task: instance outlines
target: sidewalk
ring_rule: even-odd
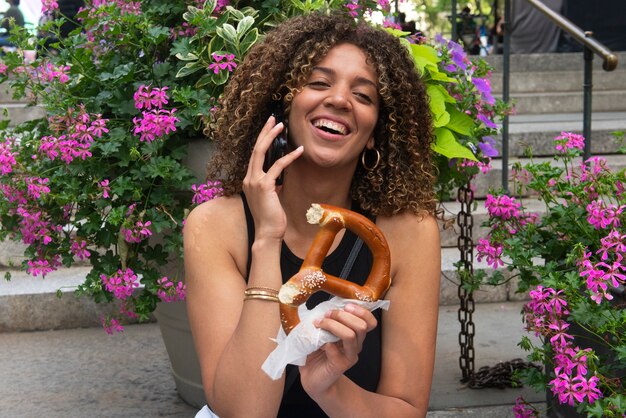
[[[169,367],[169,362],[157,324],[128,325],[123,334],[109,336],[101,328],[89,328],[0,334],[0,351],[4,360],[0,363],[0,417],[15,418],[151,417],[193,417],[196,410],[178,398]],[[438,349],[429,418],[476,417],[512,418],[511,406],[521,393],[530,401],[541,402],[543,397],[527,389],[492,389],[472,390],[459,383],[458,354],[458,329],[456,306],[444,306],[440,308]],[[509,302],[500,304],[477,304],[475,313],[476,333],[475,339],[476,368],[524,356],[516,344],[523,332],[519,314],[522,304]]]

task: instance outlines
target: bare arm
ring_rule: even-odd
[[[278,302],[263,300],[243,300],[246,283],[244,278],[247,255],[246,224],[240,197],[230,197],[207,202],[192,211],[187,220],[184,236],[188,312],[202,371],[203,382],[207,401],[219,416],[264,417],[276,416],[284,387],[284,379],[273,381],[261,370],[261,365],[275,346],[273,341],[280,326]],[[262,171],[263,159],[270,142],[282,128],[269,120],[263,129],[255,146],[243,187],[255,220],[255,239],[252,247],[251,264],[247,286],[277,289],[281,286],[280,257],[281,244],[286,226],[286,219],[276,193],[275,179],[287,165],[301,155],[302,149],[295,150],[281,159],[266,173]]]
[[[323,391],[309,393],[330,417],[424,417],[427,411],[434,364],[440,276],[440,244],[437,222],[430,216],[419,221],[412,215],[404,214],[388,219],[380,219],[379,224],[389,241],[392,257],[392,271],[393,283],[385,298],[391,301],[390,310],[383,314],[382,368],[380,381],[376,393],[366,391],[343,375]],[[333,318],[336,322],[356,330],[357,335],[368,327],[344,313]],[[357,317],[362,318],[364,323],[370,322],[366,313],[357,313]],[[337,324],[328,323],[321,327],[329,330]],[[303,386],[307,387],[303,373]]]
[[[246,285],[236,259],[247,258],[247,244],[238,243],[228,217],[232,216],[233,202],[213,201],[197,208],[190,214],[185,227],[185,266],[188,291],[187,302],[190,321],[201,366],[206,397],[211,407],[221,416],[275,416],[282,396],[284,380],[272,381],[261,369],[261,365],[275,345],[269,338],[275,338],[279,325],[278,303],[260,300],[242,301]],[[250,278],[259,277],[255,285],[277,288],[280,284],[279,256],[280,242],[258,241],[254,244]]]

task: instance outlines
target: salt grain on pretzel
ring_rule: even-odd
[[[363,301],[374,301],[382,297],[391,284],[390,269],[390,252],[385,238],[377,226],[367,218],[359,214],[343,208],[320,204],[313,204],[307,212],[307,221],[312,224],[319,224],[320,227],[298,273],[291,277],[281,288],[278,295],[280,306],[281,321],[283,328],[287,334],[300,322],[298,314],[298,306],[304,303],[314,293],[321,290],[346,299],[355,299]],[[322,263],[330,248],[337,233],[344,228],[349,229],[359,236],[370,249],[373,256],[373,264],[369,275],[364,285],[360,286],[356,284],[325,273],[321,267]]]

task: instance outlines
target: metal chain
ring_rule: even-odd
[[[474,203],[474,194],[471,188],[471,183],[469,182],[458,189],[457,199],[461,205],[457,218],[457,223],[460,229],[457,245],[460,252],[461,272],[459,279],[458,294],[460,305],[458,316],[461,327],[459,338],[460,352],[459,363],[462,374],[461,383],[467,383],[470,388],[482,388],[495,387],[500,388],[521,386],[521,382],[514,378],[514,371],[533,367],[539,369],[537,365],[517,359],[501,363],[491,367],[487,366],[481,367],[479,371],[475,372],[475,358],[474,343],[475,327],[472,316],[475,310],[475,303],[473,297],[473,292],[466,290],[463,285],[465,280],[473,277],[473,224],[472,207]]]
[[[468,292],[463,286],[464,278],[473,276],[473,241],[472,236],[473,226],[472,205],[474,201],[474,197],[470,181],[465,185],[458,188],[457,199],[461,206],[460,210],[457,216],[457,223],[460,228],[460,234],[457,241],[457,245],[460,253],[461,270],[465,273],[461,274],[458,290],[458,295],[460,303],[460,307],[458,313],[458,319],[461,325],[461,330],[459,334],[460,356],[459,361],[459,365],[462,372],[462,377],[461,381],[465,383],[469,381],[471,387],[473,382],[475,366],[474,361],[474,347],[473,340],[475,328],[472,318],[475,306],[472,292]]]

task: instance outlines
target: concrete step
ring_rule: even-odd
[[[444,222],[440,222],[440,240],[442,248],[457,248],[460,230],[457,224],[457,215],[461,209],[460,203],[456,202],[442,202],[442,207],[446,214],[446,219],[450,220],[444,227]],[[471,213],[474,227],[472,233],[473,242],[477,243],[479,239],[486,238],[490,229],[480,226],[488,220],[488,213],[484,204],[486,200],[476,200],[476,206]],[[545,212],[545,207],[542,201],[532,197],[521,200],[521,201],[528,212],[538,213],[541,217]]]
[[[509,80],[510,92],[514,97],[516,93],[523,92],[583,92],[583,74],[582,67],[573,69],[557,71],[548,71],[512,72]],[[626,66],[609,72],[603,71],[594,71],[592,77],[593,92],[609,90],[622,90],[626,89]],[[494,72],[491,81],[491,85],[494,93],[502,93],[502,82],[503,74],[500,72]]]
[[[81,266],[61,269],[49,274],[44,278],[31,276],[19,270],[3,270],[12,274],[11,281],[0,280],[0,332],[31,331],[57,329],[65,329],[98,326],[100,314],[111,314],[116,312],[116,306],[109,304],[97,304],[87,297],[76,298],[73,293],[77,286],[82,283],[91,268],[87,266]],[[443,248],[442,253],[442,269],[440,301],[441,305],[454,305],[458,303],[457,289],[458,279],[454,263],[459,260],[459,251],[455,248]],[[517,301],[525,298],[515,294],[515,283],[510,283],[500,287],[486,286],[475,293],[474,299],[477,303]],[[474,262],[474,269],[492,269],[485,263]],[[61,298],[57,297],[57,290],[60,290]]]
[[[15,126],[24,122],[44,117],[45,116],[45,112],[43,108],[39,106],[30,106],[22,102],[18,103],[6,103],[0,104],[0,120],[10,120],[9,126]]]
[[[486,174],[481,174],[477,176],[473,184],[475,188],[475,199],[484,199],[490,190],[497,190],[502,188],[502,160],[496,159],[492,161],[492,170]],[[626,168],[626,155],[622,154],[604,155],[606,159],[608,167],[615,171],[621,170]],[[531,160],[527,158],[510,158],[509,163],[511,164],[518,162],[523,165],[529,163]],[[555,165],[557,163],[550,157],[533,158],[533,162],[540,163],[548,161]],[[512,188],[512,182],[509,181],[509,187]]]
[[[582,133],[583,125],[583,111],[572,113],[519,114],[509,116],[509,156],[523,157],[526,149],[531,146],[533,155],[538,156],[545,156],[554,155],[554,138],[564,131],[569,132]],[[591,127],[592,154],[596,155],[603,154],[616,154],[619,147],[625,147],[626,143],[621,143],[612,133],[618,131],[626,131],[626,112],[611,111],[605,112],[593,111]],[[498,136],[496,140],[500,153],[502,137]]]
[[[518,92],[510,95],[513,103],[516,114],[536,114],[578,112],[583,112],[583,93],[582,89],[576,92],[569,91],[561,92]],[[592,110],[595,112],[603,112],[626,111],[626,89],[612,90],[593,91],[592,96]]]
[[[0,274],[10,273],[13,278],[9,281],[0,278],[0,332],[26,331],[90,327],[99,326],[99,314],[110,314],[117,311],[114,306],[98,304],[87,298],[76,298],[73,293],[77,286],[82,283],[91,268],[86,266],[65,268],[51,273],[44,278],[31,276],[21,270],[1,270]],[[56,296],[59,289],[62,297]]]
[[[555,53],[547,54],[543,53],[531,54],[514,54],[510,55],[510,67],[511,73],[545,72],[562,71],[580,71],[582,74],[584,67],[584,61],[583,52],[577,53]],[[501,73],[503,70],[503,55],[491,55],[483,58],[494,68],[494,73]],[[626,68],[626,51],[613,51],[618,59],[618,66],[615,71]],[[595,56],[593,60],[593,66],[594,74],[602,70],[602,61],[599,57]]]

